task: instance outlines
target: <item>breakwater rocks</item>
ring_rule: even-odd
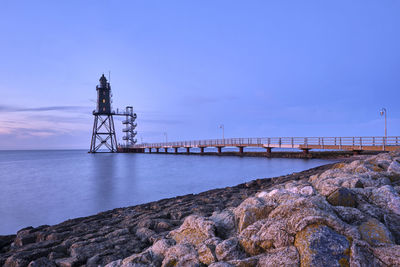
[[[106,212],[93,216],[66,221],[58,225],[22,229],[14,236],[0,237],[0,264],[7,266],[103,266],[111,267],[126,266],[208,266],[217,267],[240,266],[400,266],[400,154],[387,153],[349,162],[345,162],[323,166],[299,173],[271,179],[261,179],[233,187],[208,191],[197,195],[189,195]]]

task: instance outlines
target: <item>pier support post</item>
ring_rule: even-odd
[[[190,154],[190,147],[186,147],[186,153],[189,154]]]
[[[151,153],[152,153],[152,148],[149,148],[148,152]]]
[[[156,153],[159,153],[160,152],[158,147],[157,149],[156,147]]]
[[[204,154],[204,147],[200,147],[200,154]]]
[[[271,156],[272,148],[270,147],[266,147],[267,151],[267,157],[270,157]]]
[[[168,148],[164,148],[164,153],[168,153]]]
[[[176,146],[174,149],[174,153],[177,154],[178,152],[178,148]]]
[[[243,155],[244,151],[244,147],[242,145],[241,147],[240,145],[239,150],[240,155]]]
[[[218,154],[222,154],[222,147],[217,147],[218,151]]]

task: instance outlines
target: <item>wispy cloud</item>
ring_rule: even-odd
[[[33,107],[21,108],[23,107],[4,105],[0,105],[0,111],[5,112],[34,112],[55,111],[61,111],[82,112],[87,112],[87,111],[92,109],[91,107],[85,106],[51,106]]]

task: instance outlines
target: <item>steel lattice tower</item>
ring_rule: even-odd
[[[111,90],[110,83],[108,83],[106,78],[103,73],[100,79],[100,84],[96,86],[97,94],[97,108],[93,111],[94,119],[93,131],[89,153],[96,153],[100,148],[104,146],[107,151],[101,151],[104,152],[117,152],[117,143],[114,124],[113,116],[114,114],[111,110]]]
[[[127,141],[126,142],[126,147],[128,148],[136,144],[137,140],[135,137],[137,133],[135,129],[137,125],[135,121],[137,117],[136,113],[133,112],[133,107],[131,106],[127,106],[126,109],[125,114],[126,118],[122,123],[126,126],[123,130],[124,133],[125,131],[125,136],[123,136],[123,140]]]

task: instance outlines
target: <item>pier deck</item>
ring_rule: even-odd
[[[364,151],[394,151],[400,149],[400,136],[394,136],[386,137],[378,136],[371,137],[280,137],[258,138],[232,138],[218,139],[198,140],[157,143],[144,143],[135,145],[127,149],[135,149],[141,152],[159,152],[162,148],[166,153],[171,147],[177,154],[179,148],[185,148],[188,154],[191,148],[200,148],[200,153],[204,153],[204,148],[213,147],[218,149],[218,153],[222,153],[222,148],[227,147],[239,147],[239,153],[243,153],[244,147],[254,147],[265,148],[268,154],[275,148],[288,148],[301,150],[306,153],[313,149],[324,150],[339,150],[359,152]]]

